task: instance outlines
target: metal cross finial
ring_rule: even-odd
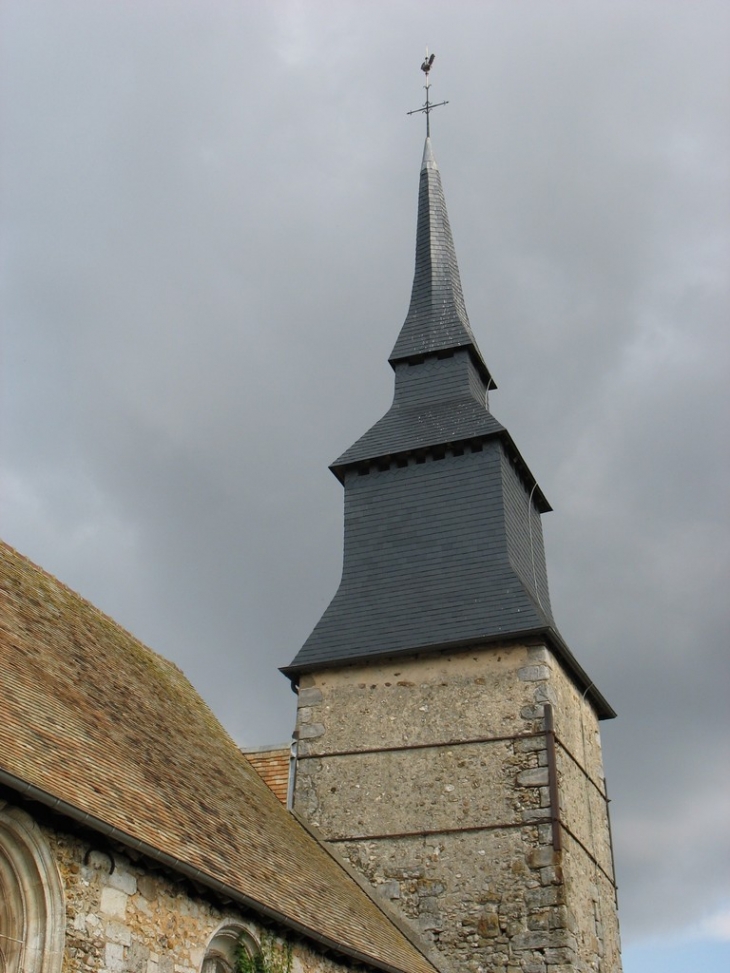
[[[435,108],[448,104],[448,101],[444,101],[434,104],[430,102],[429,94],[430,84],[430,72],[435,58],[435,54],[429,55],[428,48],[426,48],[426,55],[420,69],[424,72],[426,79],[425,89],[426,93],[426,100],[424,104],[421,108],[407,112],[408,116],[418,113],[425,113],[426,117],[427,137],[430,137],[430,112]]]

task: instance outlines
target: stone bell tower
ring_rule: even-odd
[[[331,466],[346,491],[343,578],[332,602],[291,665],[284,670],[299,691],[294,811],[312,823],[432,944],[450,973],[619,973],[621,967],[612,851],[598,722],[615,715],[557,631],[550,604],[540,516],[551,508],[511,437],[489,410],[488,395],[496,387],[477,345],[467,316],[439,172],[427,137],[420,176],[415,274],[409,312],[389,360],[395,372],[395,396],[390,410]]]

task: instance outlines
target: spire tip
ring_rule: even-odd
[[[429,169],[438,170],[438,166],[435,159],[432,148],[431,140],[430,136],[427,136],[425,141],[422,161],[421,170]]]

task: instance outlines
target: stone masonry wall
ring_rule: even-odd
[[[620,943],[606,783],[604,778],[599,725],[594,712],[559,666],[552,664],[550,692],[554,704],[561,819],[563,823],[564,845],[562,864],[566,893],[573,900],[584,903],[584,908],[574,911],[577,943],[576,970],[621,970]]]
[[[261,941],[262,927],[232,907],[225,908],[204,894],[192,894],[187,883],[133,862],[122,854],[98,849],[77,837],[44,826],[42,830],[50,846],[62,879],[67,917],[63,973],[200,973],[208,943],[222,926],[229,925],[246,932],[254,944]],[[351,967],[324,956],[299,939],[293,942],[293,973],[339,973]]]
[[[297,728],[299,742],[294,807],[358,868],[422,935],[431,940],[454,973],[567,973],[574,970],[619,973],[620,967],[600,747],[595,716],[545,646],[508,646],[322,671],[301,679]],[[554,848],[544,704],[552,704],[556,734],[556,775],[561,794],[562,850]]]

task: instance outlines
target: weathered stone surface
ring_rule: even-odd
[[[208,943],[222,925],[245,930],[253,942],[261,941],[262,928],[232,908],[222,908],[213,897],[208,898],[162,872],[151,872],[141,863],[131,863],[122,856],[115,856],[115,870],[109,871],[110,859],[106,852],[97,852],[81,839],[44,826],[42,830],[49,844],[63,881],[67,916],[63,973],[200,973]],[[312,945],[298,938],[293,941],[294,973],[344,973],[350,966],[323,955]]]
[[[320,689],[316,687],[311,687],[307,688],[300,688],[298,694],[298,704],[300,707],[316,705],[322,702],[322,694]]]
[[[530,867],[537,869],[552,865],[554,864],[557,858],[557,854],[552,847],[541,847],[531,851],[528,855],[527,860]]]
[[[407,800],[410,809],[408,831],[448,830],[460,826],[489,826],[514,821],[512,796],[507,788],[486,793],[477,785],[480,780],[498,777],[513,758],[510,743],[500,741],[490,746],[474,745],[339,756],[321,760],[319,772],[310,775],[309,760],[299,762],[300,789],[312,780],[319,798],[318,825],[329,835],[340,837],[364,834],[397,834],[403,830],[403,800]]]
[[[514,744],[516,752],[541,752],[545,750],[545,739],[543,735],[532,737],[528,737],[524,739],[517,739]]]
[[[305,740],[311,740],[322,736],[325,731],[323,724],[319,723],[301,723],[298,728],[299,738]]]
[[[499,916],[495,913],[486,913],[480,917],[477,923],[477,931],[480,936],[486,938],[499,936],[500,932]]]
[[[448,973],[559,973],[560,968],[594,970],[597,953],[604,950],[601,973],[620,973],[619,947],[590,946],[598,924],[593,919],[589,860],[568,841],[569,870],[553,847],[547,752],[543,721],[547,702],[553,706],[558,754],[558,779],[567,781],[561,803],[570,803],[569,818],[581,836],[595,823],[601,863],[609,847],[601,792],[586,800],[586,789],[577,787],[582,770],[568,767],[567,747],[585,757],[588,774],[602,784],[596,717],[545,646],[509,646],[308,673],[306,691],[319,690],[322,699],[306,696],[307,711],[296,727],[302,738],[310,725],[321,725],[322,733],[301,743],[294,808],[309,818],[400,911],[442,953]],[[605,935],[618,943],[614,909],[613,924]],[[561,751],[563,727],[570,742]],[[553,963],[546,960],[546,949],[555,950]]]
[[[400,898],[400,886],[398,882],[394,880],[390,880],[382,883],[378,887],[380,894],[386,898],[391,900]]]
[[[551,816],[551,809],[548,807],[539,807],[537,808],[529,809],[522,811],[522,820],[527,823],[527,822],[532,823],[550,818]]]
[[[108,853],[96,850],[92,850],[87,857],[87,865],[93,868],[105,871],[107,874],[111,872],[113,868],[113,859]]]
[[[525,894],[525,902],[529,910],[532,911],[548,906],[562,904],[564,892],[562,888],[549,887],[545,888],[530,889]]]
[[[540,870],[540,881],[543,886],[561,884],[562,882],[562,872],[560,868],[555,866],[550,866]]]
[[[137,888],[137,882],[135,876],[131,874],[126,867],[127,862],[118,857],[117,866],[110,874],[108,880],[108,884],[110,888],[119,890],[129,895],[135,894]]]
[[[541,958],[532,956],[534,957],[529,957],[524,960],[521,966],[521,973],[545,973],[546,967],[545,961]]]
[[[100,911],[107,915],[124,917],[126,910],[128,894],[115,887],[108,886],[102,889],[100,904]]]
[[[544,703],[549,702],[554,706],[558,703],[556,690],[549,684],[542,684],[535,688],[534,699],[536,703]]]
[[[511,942],[511,946],[513,950],[544,949],[550,945],[550,937],[546,931],[528,931],[514,936]]]
[[[124,948],[121,944],[107,943],[104,951],[105,965],[110,973],[123,973],[124,969]]]
[[[547,680],[550,675],[550,668],[545,665],[531,665],[518,669],[518,678],[523,681],[540,681]]]
[[[544,786],[548,784],[548,773],[547,768],[538,768],[536,769],[531,769],[520,772],[517,776],[517,785],[524,787],[533,787]]]

